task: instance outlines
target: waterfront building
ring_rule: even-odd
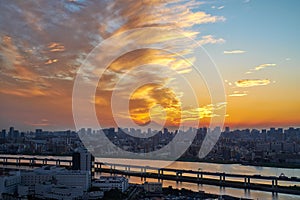
[[[145,182],[143,185],[144,189],[146,192],[155,193],[161,193],[162,191],[162,183],[158,182]]]
[[[66,186],[69,187],[74,187],[81,188],[82,191],[87,191],[90,187],[91,183],[90,178],[90,173],[87,171],[71,170],[67,170],[64,168],[53,166],[44,166],[44,167],[33,170],[35,171],[21,172],[21,184],[26,186],[30,186],[34,185],[41,184],[48,182]]]
[[[87,171],[94,172],[93,165],[94,167],[94,158],[88,150],[83,148],[77,148],[72,155],[72,169],[75,170]]]
[[[101,176],[100,178],[93,181],[92,184],[93,187],[98,188],[103,191],[108,191],[115,188],[120,190],[121,192],[125,192],[128,188],[129,186],[128,179],[122,176]]]
[[[59,184],[70,187],[74,187],[81,188],[80,190],[87,191],[90,187],[91,186],[90,175],[88,171],[80,171],[70,170],[66,170],[61,172],[60,172],[55,175],[55,179],[57,182]]]

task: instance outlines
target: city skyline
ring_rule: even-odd
[[[1,76],[0,96],[1,102],[0,127],[7,127],[13,125],[19,129],[32,130],[39,128],[50,130],[75,129],[72,106],[72,95],[76,74],[90,52],[101,42],[135,28],[155,27],[162,29],[161,37],[149,42],[155,44],[166,41],[170,44],[177,42],[187,44],[185,39],[164,32],[175,26],[181,30],[185,36],[191,38],[201,44],[219,71],[225,93],[224,101],[212,102],[205,78],[188,80],[192,89],[198,92],[195,98],[181,79],[171,73],[173,69],[178,75],[191,73],[191,66],[201,71],[201,66],[190,52],[179,54],[190,58],[191,65],[174,58],[174,54],[150,49],[132,51],[117,58],[109,67],[108,73],[100,79],[95,98],[90,100],[96,108],[99,120],[107,127],[116,126],[110,106],[111,88],[124,73],[131,71],[134,78],[122,82],[118,89],[122,92],[128,90],[124,86],[150,80],[159,80],[154,84],[145,84],[135,89],[129,98],[132,102],[128,116],[118,113],[122,123],[126,124],[128,119],[139,125],[146,125],[151,122],[151,116],[163,122],[161,110],[165,110],[166,126],[176,126],[182,122],[186,126],[200,122],[200,127],[209,125],[210,120],[218,109],[226,109],[224,127],[239,128],[300,127],[299,67],[299,25],[298,1],[256,1],[252,0],[228,1],[177,1],[167,4],[162,1],[145,1],[138,3],[134,1],[126,3],[117,0],[110,4],[104,1],[94,3],[83,0],[76,1],[46,2],[23,2],[13,1],[0,3],[0,10],[3,16],[0,20],[0,54]],[[152,64],[154,70],[143,68],[135,68],[131,66],[140,66]],[[187,45],[185,50],[191,52],[198,49]],[[172,78],[177,78],[176,84],[172,85]],[[161,67],[166,65],[171,71]],[[157,102],[162,105],[155,108]]]

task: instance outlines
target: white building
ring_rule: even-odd
[[[98,179],[93,181],[92,184],[93,187],[96,187],[102,190],[103,191],[108,191],[115,188],[120,190],[121,192],[125,192],[128,188],[129,186],[128,179],[124,177],[120,176],[102,176]]]
[[[70,170],[67,170],[60,172],[55,175],[55,178],[58,184],[64,185],[70,187],[77,187],[82,189],[80,190],[86,191],[90,188],[91,184],[90,176],[90,172],[88,171],[80,171]]]
[[[48,182],[53,180],[55,175],[59,172],[65,170],[65,168],[62,168],[54,166],[43,166],[45,167],[38,168],[32,171],[21,172],[21,184],[24,185],[34,185],[39,183]]]
[[[74,170],[89,171],[93,171],[94,162],[94,158],[88,150],[83,148],[79,148],[77,149],[76,149],[72,156],[72,169]]]
[[[7,193],[11,194],[16,192],[18,184],[20,184],[21,180],[20,173],[19,171],[17,172],[11,172],[7,173],[5,172],[0,174],[0,195],[4,194],[2,193]]]
[[[68,170],[64,168],[53,166],[43,166],[45,167],[38,168],[33,171],[26,172],[22,172],[21,175],[21,184],[24,185],[34,185],[46,182],[55,182],[58,184],[60,184],[68,186],[72,186],[81,187],[85,191],[87,191],[90,186],[90,172],[86,171]]]

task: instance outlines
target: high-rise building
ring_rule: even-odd
[[[1,138],[0,136],[1,139],[5,139],[6,137],[6,130],[4,128],[1,132]]]
[[[72,156],[72,169],[74,170],[87,171],[91,172],[92,177],[94,174],[94,158],[90,152],[88,152],[88,150],[83,148],[79,148],[77,149],[76,149]]]
[[[13,136],[14,132],[14,127],[10,127],[8,135],[8,137],[10,140]]]
[[[225,132],[228,133],[230,132],[230,127],[225,127]]]
[[[41,129],[36,129],[35,133],[36,137],[41,137],[43,133],[43,130]]]

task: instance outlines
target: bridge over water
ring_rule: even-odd
[[[158,179],[159,181],[168,180],[172,180],[178,182],[187,182],[201,184],[216,185],[222,187],[229,187],[258,190],[267,191],[278,193],[284,193],[300,195],[300,177],[280,177],[272,176],[250,175],[237,174],[217,172],[211,172],[203,171],[200,169],[194,170],[190,170],[166,168],[159,168],[147,166],[124,164],[120,164],[104,162],[94,162],[94,168],[96,172],[102,172],[114,174],[120,174],[128,176],[135,176],[140,177],[145,180],[148,178]],[[24,157],[0,156],[0,164],[5,165],[25,166],[36,167],[47,165],[54,165],[68,168],[72,167],[72,160],[68,159],[47,158],[31,157]],[[279,183],[285,183],[283,185]]]

